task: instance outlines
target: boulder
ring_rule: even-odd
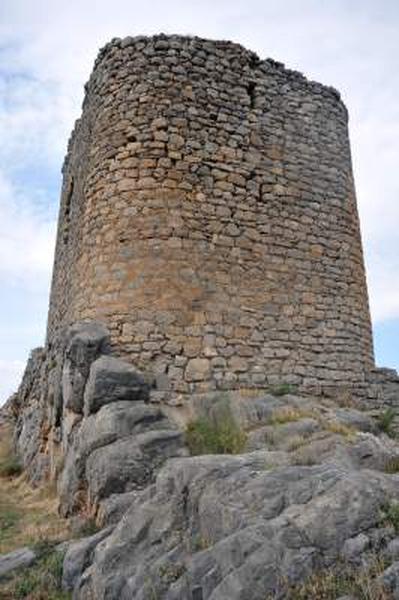
[[[109,356],[102,356],[92,363],[84,395],[84,412],[85,416],[98,411],[101,406],[114,402],[122,400],[133,401],[147,401],[149,397],[149,386],[142,374],[131,365],[119,359]]]
[[[86,477],[88,485],[90,504],[96,504],[102,499],[112,494],[141,489],[150,483],[154,473],[167,458],[181,456],[186,453],[183,444],[182,435],[179,431],[167,430],[151,431],[119,440],[111,444],[94,450],[87,459],[86,468]]]
[[[171,425],[169,421],[159,408],[140,402],[117,401],[113,403],[104,405],[95,413],[90,415],[82,421],[81,428],[79,434],[80,452],[87,456],[94,450],[98,448],[112,443],[121,438],[142,433],[149,430],[170,429]]]
[[[82,419],[72,432],[67,449],[64,467],[58,483],[58,491],[60,499],[60,511],[63,516],[71,515],[84,506],[97,506],[100,501],[113,494],[122,494],[128,491],[140,489],[153,478],[155,473],[167,458],[174,456],[183,456],[185,452],[182,434],[162,412],[159,408],[137,401],[132,402],[124,400],[101,406],[97,412]],[[104,522],[109,522],[106,516]]]
[[[77,413],[81,413],[83,409],[83,396],[86,383],[92,362],[101,355],[109,351],[109,332],[105,326],[100,323],[94,322],[80,322],[73,325],[68,329],[65,335],[65,353],[62,376],[62,391],[65,408]]]
[[[93,535],[69,544],[63,562],[62,588],[66,591],[72,591],[78,583],[81,575],[90,562],[91,557],[96,546],[103,540],[110,535],[113,529],[112,527],[108,527]]]
[[[393,595],[394,600],[399,600],[399,561],[396,561],[386,569],[378,579],[378,582],[382,584],[386,590],[389,590]]]
[[[342,550],[342,555],[345,559],[349,561],[356,562],[361,554],[370,546],[370,540],[368,536],[362,533],[356,536],[345,541]]]
[[[30,566],[37,560],[38,556],[31,548],[25,547],[16,550],[10,553],[0,556],[0,579],[5,577],[11,574],[14,570],[25,568]]]

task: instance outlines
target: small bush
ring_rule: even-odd
[[[392,503],[383,508],[383,513],[385,520],[395,529],[395,533],[399,533],[399,503]]]
[[[269,390],[272,395],[277,396],[282,396],[295,393],[297,389],[294,385],[287,383],[281,383],[281,384],[274,386],[269,387]]]
[[[384,570],[387,566],[384,560],[375,556],[367,568],[360,568],[356,569],[343,564],[331,569],[324,569],[314,573],[302,584],[290,588],[285,596],[286,600],[335,600],[340,597],[348,595],[359,600],[391,600],[392,596],[376,579]]]
[[[396,437],[394,429],[394,422],[396,415],[396,411],[390,407],[383,412],[379,417],[378,422],[378,427],[380,431],[391,437]]]
[[[399,457],[398,456],[394,457],[388,458],[384,465],[384,469],[383,467],[384,472],[390,474],[394,474],[399,473]]]
[[[246,433],[238,426],[229,409],[221,410],[215,417],[200,418],[190,423],[186,430],[186,442],[192,455],[215,454],[238,454],[244,450],[247,439]]]

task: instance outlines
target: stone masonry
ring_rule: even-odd
[[[79,320],[92,319],[105,323],[111,332],[111,344],[123,358],[155,374],[158,389],[172,394],[244,388],[263,388],[285,382],[319,390],[353,387],[360,391],[365,384],[368,370],[374,366],[370,318],[348,135],[347,111],[336,90],[316,83],[274,61],[259,59],[255,54],[234,43],[177,36],[161,36],[114,39],[100,51],[86,89],[82,115],[73,132],[63,170],[64,174],[46,346],[54,347],[63,328]]]

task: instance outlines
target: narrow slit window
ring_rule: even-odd
[[[74,188],[74,182],[73,178],[71,178],[68,185],[66,193],[66,197],[64,210],[63,221],[63,241],[65,245],[68,241],[69,237],[70,222],[71,216],[71,207],[72,199]]]

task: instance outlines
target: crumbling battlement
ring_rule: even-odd
[[[260,388],[286,381],[313,389],[364,385],[366,372],[374,365],[366,283],[352,172],[346,110],[338,93],[270,60],[263,61],[240,45],[188,37],[159,35],[114,40],[100,52],[86,89],[82,118],[76,123],[63,170],[64,176],[48,326],[47,346],[56,345],[60,330],[80,319],[97,319],[109,327],[113,348],[140,368],[151,370],[156,375],[158,388],[166,394],[219,389]]]

